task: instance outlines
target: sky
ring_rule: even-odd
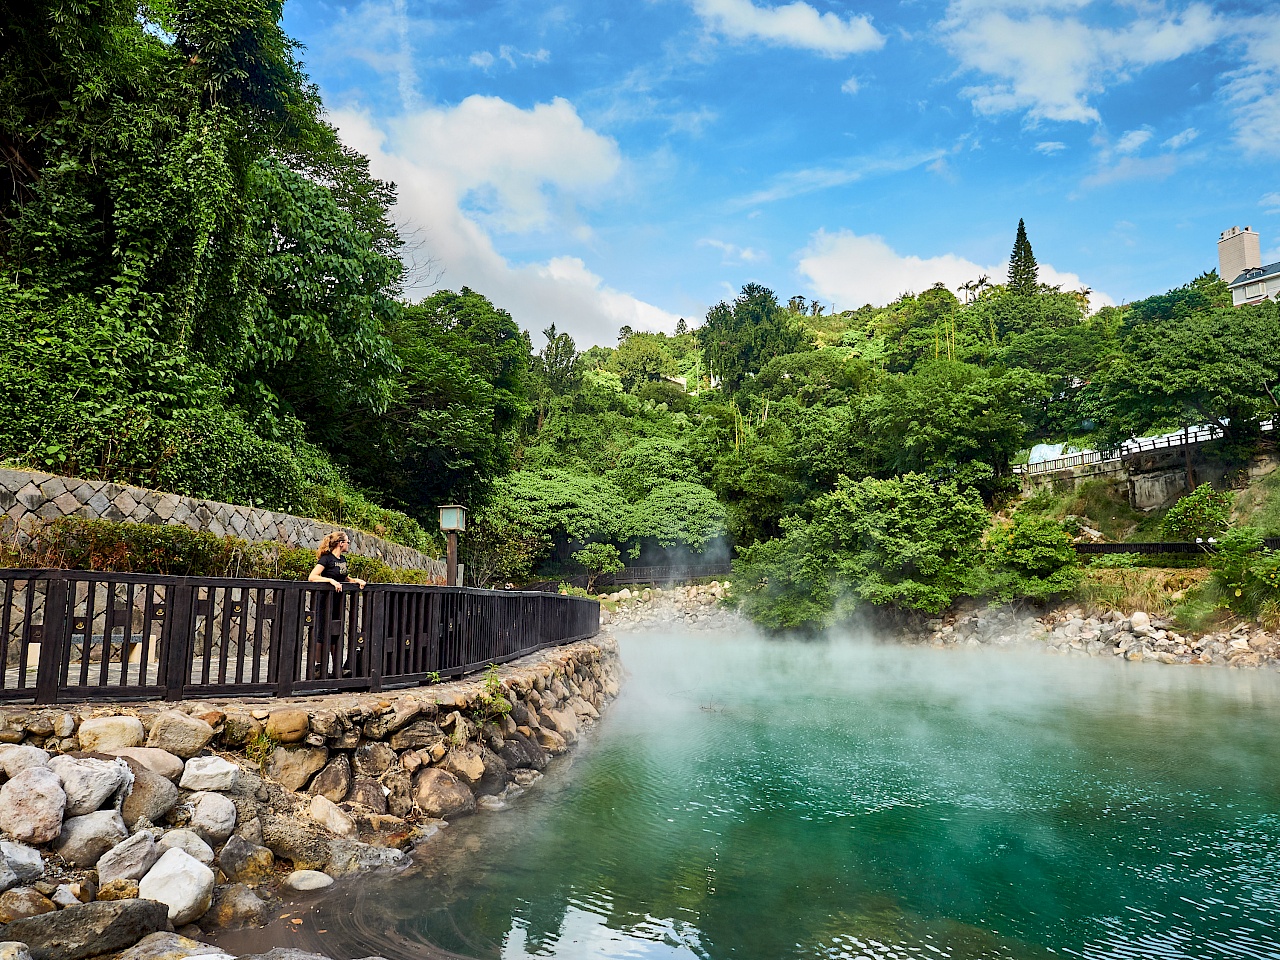
[[[1019,219],[1023,217],[1044,281],[1092,291],[1093,306],[1131,301],[1181,285],[1217,265],[1216,236],[1231,225],[1251,225],[1261,233],[1264,263],[1280,260],[1280,21],[1274,0],[1208,3],[1153,0],[908,0],[897,2],[726,0],[363,0],[287,0],[284,23],[345,142],[369,156],[374,174],[398,184],[397,220],[406,239],[410,297],[468,286],[488,296],[536,336],[552,322],[586,345],[616,343],[619,327],[670,332],[681,317],[695,327],[713,305],[753,282],[842,311],[943,283],[952,288],[983,274],[1002,281]]]

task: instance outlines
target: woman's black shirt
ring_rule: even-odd
[[[326,552],[319,557],[317,563],[323,568],[322,577],[342,583],[349,582],[347,561],[339,558],[330,552]]]

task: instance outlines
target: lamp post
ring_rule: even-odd
[[[440,528],[447,536],[447,566],[446,581],[448,586],[457,586],[458,558],[458,536],[459,532],[465,531],[466,519],[466,507],[457,504],[439,506],[439,516]]]

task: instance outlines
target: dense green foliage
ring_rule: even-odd
[[[1188,541],[1208,540],[1222,534],[1229,527],[1234,497],[1229,491],[1216,491],[1211,484],[1203,483],[1181,499],[1167,512],[1162,520],[1162,530],[1167,540]]]

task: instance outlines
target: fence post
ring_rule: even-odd
[[[366,591],[365,645],[369,659],[369,690],[378,693],[382,688],[382,677],[385,659],[384,651],[386,636],[386,607],[389,595],[375,586],[365,587]]]
[[[192,662],[192,641],[194,621],[194,603],[196,587],[188,585],[178,585],[167,591],[166,604],[163,682],[165,701],[178,701],[183,699],[185,686],[189,678]]]
[[[48,582],[45,607],[43,635],[41,639],[40,654],[37,670],[35,704],[56,704],[58,697],[61,665],[67,640],[66,629],[68,616],[69,584],[65,579],[53,579]],[[88,655],[87,648],[83,656]]]
[[[304,594],[302,589],[282,589],[279,594],[282,607],[280,621],[280,656],[277,668],[277,696],[285,697],[291,695],[298,668],[298,645],[301,622],[300,611]]]

